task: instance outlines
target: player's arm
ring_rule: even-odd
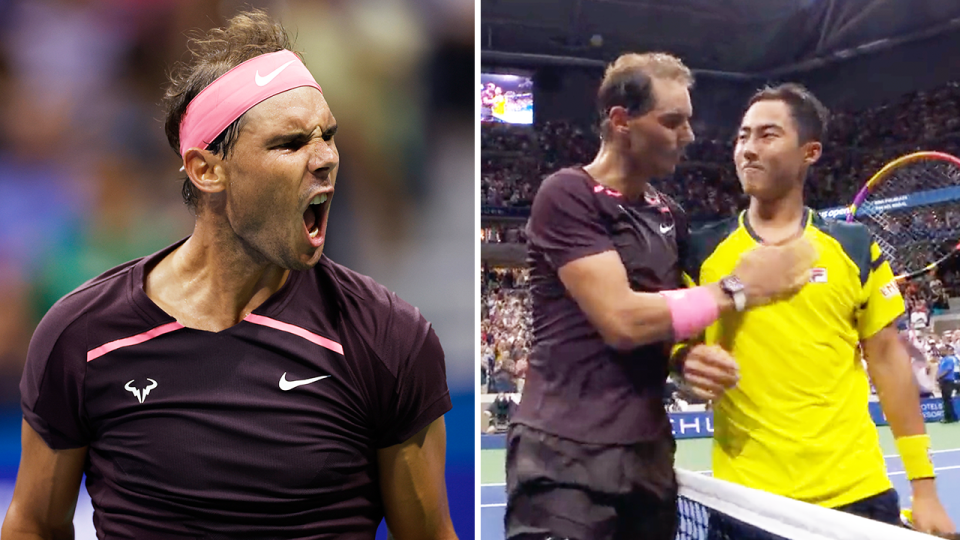
[[[558,269],[559,278],[569,293],[608,345],[621,350],[628,350],[647,344],[671,339],[674,333],[674,319],[668,298],[658,293],[641,293],[632,291],[624,265],[618,253],[611,250],[573,260]],[[708,311],[710,304],[718,307],[714,312],[733,309],[733,301],[715,284],[703,287],[699,297],[689,299],[708,306],[702,309]],[[706,318],[698,331],[715,320],[714,316]]]
[[[22,426],[22,456],[12,500],[6,514],[0,534],[3,540],[57,540],[74,538],[73,519],[87,452],[87,447],[53,451],[25,420]]]
[[[670,339],[684,340],[698,334],[717,319],[719,313],[735,309],[733,301],[716,283],[693,288],[655,293],[636,292],[631,289],[623,262],[616,251],[610,250],[572,260],[558,268],[558,276],[568,292],[608,345],[621,350],[628,350],[647,344]],[[805,237],[783,246],[763,246],[743,255],[733,273],[743,283],[747,306],[764,304],[772,299],[792,295],[808,282],[809,270],[816,259],[816,251]]]
[[[864,355],[870,377],[874,384],[883,409],[895,438],[925,434],[924,420],[920,409],[919,391],[912,371],[910,354],[901,339],[895,323],[891,323],[870,337],[862,341]]]
[[[405,442],[378,450],[378,458],[381,492],[384,503],[387,525],[392,536],[398,540],[418,539],[440,540],[456,538],[450,515],[445,485],[445,445],[446,437],[444,420],[442,416]]]
[[[914,526],[923,532],[934,533],[953,533],[955,528],[939,500],[935,483],[935,472],[929,455],[930,441],[926,433],[920,405],[919,392],[911,370],[909,355],[899,336],[895,325],[891,324],[863,341],[864,352],[869,373],[892,431],[908,477],[911,482],[913,506],[912,517]]]
[[[919,391],[912,372],[909,352],[897,330],[895,320],[904,313],[904,301],[889,264],[885,261],[877,244],[872,241],[870,250],[871,258],[869,275],[864,287],[857,319],[862,348],[868,371],[893,434],[913,492],[913,525],[922,532],[954,532],[954,526],[939,500],[934,480],[935,474],[933,464],[929,454],[930,440],[926,434],[919,398]]]
[[[926,432],[919,402],[919,392],[911,367],[911,351],[907,348],[896,327],[896,321],[904,312],[904,301],[890,266],[876,243],[871,241],[870,248],[871,261],[868,277],[862,289],[861,303],[856,318],[864,357],[871,380],[875,387],[883,409],[895,438],[921,436]],[[929,476],[933,476],[931,469]]]

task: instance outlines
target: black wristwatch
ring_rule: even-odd
[[[745,287],[741,280],[736,275],[729,275],[719,280],[719,285],[722,291],[732,299],[736,311],[741,312],[746,308],[746,299]]]

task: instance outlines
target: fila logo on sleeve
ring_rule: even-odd
[[[811,270],[810,283],[827,283],[827,268],[818,267]]]

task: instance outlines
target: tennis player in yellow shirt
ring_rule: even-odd
[[[788,84],[761,90],[751,98],[736,139],[734,161],[743,189],[751,197],[748,211],[693,234],[684,265],[687,278],[695,285],[713,284],[729,274],[742,253],[764,243],[775,244],[806,234],[820,251],[810,282],[793,298],[746,311],[728,312],[706,330],[704,344],[679,348],[673,359],[674,370],[695,394],[714,401],[713,475],[717,478],[893,524],[900,523],[899,499],[887,476],[877,430],[868,412],[869,384],[861,359],[861,350],[912,485],[914,527],[925,532],[948,533],[956,530],[938,499],[927,437],[908,355],[898,337],[895,320],[904,313],[904,303],[888,263],[864,225],[824,219],[803,204],[803,186],[808,170],[820,158],[828,113],[815,96],[799,85]],[[728,280],[721,283],[735,299],[744,293]]]
[[[494,116],[501,119],[505,116],[506,96],[500,92],[502,91],[498,86],[496,89],[496,94],[493,99],[493,104],[492,111]]]

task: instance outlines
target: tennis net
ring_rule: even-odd
[[[903,528],[888,525],[850,514],[810,504],[749,488],[690,471],[678,470],[679,496],[679,525],[676,540],[930,540],[934,537]]]

